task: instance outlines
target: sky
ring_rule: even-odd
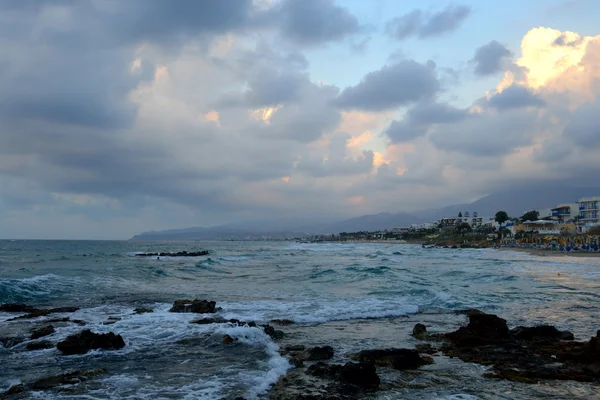
[[[600,2],[590,0],[472,1],[322,0],[230,0],[226,1],[110,0],[7,0],[0,3],[0,238],[61,239],[125,239],[143,231],[225,224],[244,221],[341,219],[379,212],[408,212],[472,201],[491,193],[543,183],[597,185],[600,168],[600,29],[597,24]]]

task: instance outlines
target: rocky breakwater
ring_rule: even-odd
[[[206,256],[210,254],[210,252],[206,250],[194,252],[181,251],[179,252],[167,252],[145,253],[136,253],[135,256],[146,257],[193,257]]]
[[[427,334],[425,326],[419,324],[415,327],[414,334],[418,339],[444,341],[440,348],[445,356],[457,357],[466,362],[471,362],[490,366],[492,372],[486,373],[485,377],[530,383],[536,383],[544,379],[571,380],[589,382],[600,382],[600,331],[588,341],[575,341],[572,333],[559,330],[553,326],[547,325],[509,329],[506,320],[492,314],[487,314],[477,310],[470,310],[466,312],[469,319],[468,325],[450,333]]]

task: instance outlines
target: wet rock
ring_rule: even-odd
[[[5,312],[16,312],[14,313],[30,312],[36,308],[29,306],[28,306],[24,304],[12,303],[8,303],[10,304],[1,304],[0,307],[0,311]]]
[[[477,363],[491,366],[493,372],[485,375],[486,377],[510,380],[527,383],[535,383],[542,379],[554,379],[593,382],[600,382],[600,333],[586,342],[575,342],[570,332],[563,332],[551,326],[545,325],[534,327],[520,327],[508,332],[504,329],[504,320],[493,315],[483,314],[474,314],[469,316],[469,325],[454,332],[444,335],[447,341],[442,347],[444,354],[451,357],[457,357],[464,361]]]
[[[0,399],[3,399],[13,395],[19,394],[24,392],[26,387],[22,384],[18,384],[10,387],[9,389],[2,393],[0,393]]]
[[[45,390],[54,388],[63,385],[72,385],[77,384],[102,374],[106,374],[107,370],[103,368],[83,371],[75,371],[70,373],[39,379],[32,384],[32,390]]]
[[[238,340],[236,339],[231,336],[227,334],[225,335],[224,335],[222,339],[222,343],[227,345],[232,343]]]
[[[549,325],[539,325],[541,326],[527,327],[517,327],[510,331],[511,336],[518,340],[557,340],[574,340],[574,336],[571,332],[559,330],[553,326]]]
[[[55,347],[55,346],[51,341],[47,340],[43,340],[41,341],[30,342],[26,344],[26,349],[32,351],[38,350],[47,349]]]
[[[294,321],[289,319],[273,319],[275,320],[271,320],[271,323],[283,326],[294,324]]]
[[[347,363],[343,365],[330,365],[322,362],[319,362],[308,367],[306,373],[313,376],[332,380],[356,386],[364,390],[372,390],[377,388],[380,383],[380,379],[376,373],[376,369],[374,365],[369,363]]]
[[[293,361],[297,362],[304,361],[309,361],[328,360],[334,357],[334,349],[330,346],[323,346],[321,347],[315,347],[304,350],[299,352],[293,356]]]
[[[425,325],[421,324],[422,323],[417,323],[414,327],[412,332],[413,336],[419,340],[426,340],[428,333]]]
[[[273,327],[267,324],[263,328],[264,332],[273,339],[275,340],[283,338],[285,334],[284,333],[283,331],[274,329]]]
[[[300,352],[305,350],[307,348],[303,345],[289,345],[284,348],[285,353],[286,352]]]
[[[140,308],[136,308],[132,311],[134,311],[134,314],[139,314],[150,313],[154,311],[154,310],[150,308],[138,307]]]
[[[31,330],[31,339],[36,339],[53,334],[55,331],[54,326],[50,325],[46,326]]]
[[[77,320],[70,320],[70,322],[72,322],[80,326],[84,326],[88,324],[85,321],[76,319]]]
[[[349,357],[362,363],[369,363],[381,366],[387,366],[398,370],[415,369],[427,364],[431,364],[431,360],[421,357],[417,350],[407,349],[387,349],[365,350],[358,353],[349,355]]]
[[[197,313],[215,313],[216,302],[212,301],[195,299],[193,300],[189,300],[179,300],[175,301],[172,307],[169,311],[182,313],[186,312]]]
[[[0,337],[0,343],[3,347],[8,348],[13,347],[25,341],[25,337]]]
[[[41,309],[31,308],[27,311],[28,314],[16,317],[8,320],[9,321],[17,320],[22,319],[30,319],[45,316],[56,313],[69,313],[77,311],[80,308],[74,307],[60,307],[56,308],[46,309]]]
[[[139,253],[135,254],[136,256],[147,257],[151,256],[168,257],[193,257],[204,256],[209,255],[209,251],[203,250],[204,251],[193,252],[189,252],[185,251],[170,253],[172,252],[149,253]]]
[[[105,349],[109,350],[114,349],[119,349],[124,347],[125,343],[121,335],[117,335],[112,332],[104,334],[100,334],[92,332],[88,329],[86,329],[77,334],[68,336],[66,339],[58,343],[57,347],[62,353],[67,355],[76,354],[84,354],[93,349]]]
[[[190,323],[204,325],[204,324],[223,323],[228,322],[228,320],[226,320],[220,317],[217,317],[213,318],[206,318],[198,319],[190,321]]]

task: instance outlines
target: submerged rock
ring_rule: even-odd
[[[195,299],[193,300],[189,300],[179,300],[175,301],[172,307],[169,311],[182,313],[186,312],[197,313],[216,313],[216,302],[212,301]]]
[[[225,319],[220,317],[216,317],[214,318],[203,318],[190,321],[190,323],[203,325],[206,324],[221,323],[225,323],[229,321]]]
[[[271,323],[279,325],[285,326],[289,325],[294,324],[294,321],[289,319],[273,319],[275,320],[271,320]]]
[[[225,335],[224,335],[222,339],[222,343],[227,345],[232,343],[238,340],[227,334]]]
[[[28,342],[26,346],[27,350],[33,351],[38,350],[47,349],[55,347],[55,346],[51,341],[47,340],[41,340],[43,341]]]
[[[18,384],[10,387],[9,389],[2,393],[0,393],[0,399],[3,399],[9,396],[15,395],[21,393],[25,391],[25,386],[22,384]]]
[[[117,335],[112,332],[104,334],[100,334],[92,332],[88,329],[86,329],[77,334],[68,336],[66,339],[58,343],[57,347],[62,353],[67,355],[76,354],[84,354],[93,349],[119,349],[124,347],[125,343],[121,335]]]
[[[1,304],[0,307],[0,311],[5,312],[14,312],[19,313],[26,312],[30,312],[36,308],[24,304],[16,303],[9,303],[7,304]]]
[[[334,349],[330,346],[323,346],[321,347],[315,347],[304,350],[304,349],[295,353],[292,358],[292,362],[297,365],[304,361],[311,361],[328,360],[334,357]]]
[[[343,365],[331,365],[319,362],[307,368],[307,374],[322,378],[334,380],[342,383],[354,385],[363,390],[374,390],[380,385],[380,378],[376,373],[376,369],[374,365],[369,363],[347,363]]]
[[[50,325],[46,326],[31,330],[31,339],[36,339],[53,334],[55,331],[54,326]]]
[[[107,370],[103,368],[97,368],[97,369],[81,371],[75,371],[70,373],[39,379],[32,384],[32,390],[45,390],[54,388],[63,385],[71,385],[76,384],[102,374],[106,374]]]
[[[527,327],[517,327],[510,331],[511,336],[518,340],[574,340],[574,335],[570,332],[557,330],[554,326],[546,325],[539,325],[541,326]]]
[[[154,311],[153,309],[149,308],[139,307],[134,309],[134,314],[139,314],[150,313]]]
[[[371,363],[380,366],[387,366],[397,370],[416,369],[424,365],[431,364],[433,361],[428,358],[421,357],[417,350],[407,349],[387,349],[365,350],[361,351],[358,353],[350,355],[350,358],[358,361],[362,363]]]
[[[76,307],[57,307],[59,308],[43,309],[30,308],[26,311],[28,314],[23,315],[7,320],[10,321],[22,319],[30,319],[45,316],[56,313],[71,313],[80,309]],[[9,306],[15,306],[14,304]],[[18,312],[16,311],[10,311],[13,312]],[[21,304],[17,306],[22,306]]]
[[[25,337],[0,337],[0,343],[3,347],[8,348],[13,347],[25,341]]]

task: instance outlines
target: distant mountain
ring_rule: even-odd
[[[211,227],[200,227],[147,232],[135,236],[130,240],[241,240],[267,237],[279,239],[305,236],[309,234],[337,234],[341,232],[377,231],[437,220],[441,218],[455,216],[460,212],[475,212],[484,217],[493,217],[498,210],[506,211],[510,216],[517,217],[529,210],[551,208],[561,203],[574,203],[578,198],[600,195],[600,187],[573,187],[565,185],[554,185],[514,189],[492,194],[468,204],[459,204],[437,209],[425,210],[413,213],[383,213],[367,215],[336,222],[302,218],[280,219],[265,221],[249,221]]]
[[[573,203],[582,197],[596,196],[600,195],[600,187],[573,187],[562,185],[557,185],[553,186],[543,186],[515,189],[492,194],[484,197],[469,204],[461,204],[449,206],[438,210],[425,210],[413,214],[428,220],[437,220],[444,217],[456,216],[460,212],[468,211],[472,213],[477,211],[480,216],[489,217],[494,216],[496,212],[502,210],[507,212],[510,216],[517,217],[521,216],[525,212],[532,209],[538,209],[552,208],[561,203]]]
[[[375,231],[390,229],[403,226],[409,226],[412,224],[427,222],[421,218],[402,212],[393,214],[388,212],[371,215],[366,215],[350,219],[332,224],[327,226],[322,229],[323,233],[336,234],[342,232]]]

